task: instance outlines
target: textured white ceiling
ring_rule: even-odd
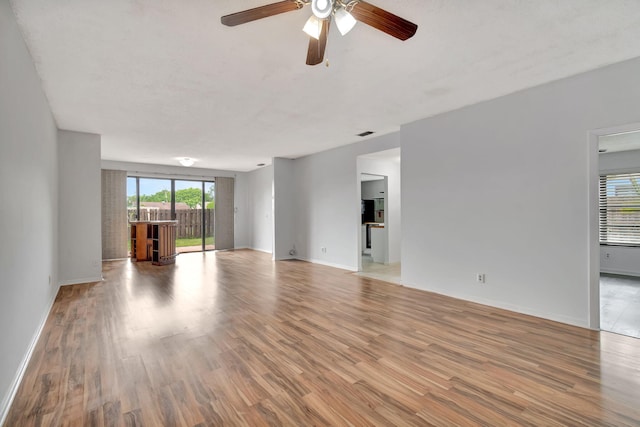
[[[258,163],[270,163],[273,156],[293,158],[361,140],[356,134],[366,130],[375,130],[377,135],[397,130],[401,124],[640,55],[640,0],[374,0],[370,2],[418,24],[417,34],[405,43],[360,23],[344,38],[332,26],[326,51],[330,66],[305,66],[308,37],[300,30],[312,11],[307,8],[235,27],[221,26],[220,16],[265,4],[276,0],[10,0],[33,57],[59,128],[102,134],[103,159],[177,165],[176,156],[197,158],[196,167],[252,171]]]

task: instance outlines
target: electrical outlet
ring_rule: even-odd
[[[321,252],[323,253],[327,253],[327,248],[325,247],[321,247]]]
[[[480,283],[485,283],[485,274],[483,273],[478,273],[477,276],[477,282]]]
[[[607,259],[610,259],[610,253],[606,253],[605,256]]]

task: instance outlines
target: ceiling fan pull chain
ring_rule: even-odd
[[[329,45],[328,41],[325,45],[324,52],[325,63],[325,67],[329,68],[329,58],[328,60],[329,52]],[[328,18],[328,22],[331,23],[331,16]],[[328,27],[327,29],[327,38],[328,36]]]
[[[324,53],[325,63],[325,67],[329,68],[329,57],[328,59],[329,53],[329,44],[328,42],[325,46]]]

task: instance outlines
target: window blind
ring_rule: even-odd
[[[599,195],[599,208],[600,212],[599,225],[600,243],[606,245],[640,246],[640,173],[630,173],[628,174],[612,174],[600,176]]]
[[[216,177],[215,180],[216,185],[215,190],[216,201],[215,206],[215,245],[216,249],[230,249],[234,248],[234,182],[234,178],[230,177]]]

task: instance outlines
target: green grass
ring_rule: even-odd
[[[176,239],[176,247],[201,246],[202,244],[202,239],[200,238],[183,238],[181,239]],[[213,245],[214,243],[214,238],[211,236],[205,238],[205,244],[208,245]]]

